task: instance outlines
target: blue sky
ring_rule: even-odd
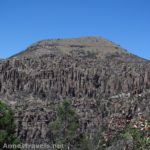
[[[110,40],[120,45],[128,50],[128,51],[138,55],[144,58],[150,59],[150,8],[150,0],[0,0],[0,58],[6,58],[18,52],[23,50],[31,44],[41,40],[55,38],[67,38],[89,36],[101,36]]]

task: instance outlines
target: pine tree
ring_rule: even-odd
[[[64,100],[57,108],[56,110],[57,114],[57,117],[55,121],[51,123],[50,122],[50,127],[54,135],[55,139],[55,143],[58,144],[63,144],[63,146],[65,150],[69,149],[74,138],[77,130],[79,128],[79,124],[78,117],[75,111],[71,105],[71,104],[68,100]]]
[[[15,135],[15,130],[14,115],[13,111],[5,104],[0,101],[0,147],[4,149],[6,148],[3,148],[4,144],[7,145],[14,144],[18,144],[18,140]],[[15,150],[17,149],[12,149]]]

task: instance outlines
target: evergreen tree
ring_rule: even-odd
[[[14,115],[13,111],[5,104],[0,101],[0,147],[4,149],[6,148],[3,148],[4,144],[6,145],[13,144],[18,144],[18,141],[16,137],[15,136],[15,130]],[[15,150],[14,148],[13,150]]]
[[[75,111],[72,107],[70,102],[68,100],[64,100],[57,108],[56,110],[57,112],[57,117],[55,121],[51,123],[50,124],[50,128],[51,128],[55,138],[55,143],[58,144],[63,144],[65,150],[69,149],[74,138],[76,133],[77,128],[79,128],[79,124],[78,117]]]

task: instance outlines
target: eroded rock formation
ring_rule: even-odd
[[[56,117],[55,108],[60,101],[66,98],[71,100],[80,117],[80,133],[94,131],[95,128],[103,124],[107,124],[111,128],[118,128],[117,125],[113,125],[113,120],[114,116],[125,118],[124,119],[125,124],[129,115],[133,117],[140,111],[143,112],[146,117],[150,119],[150,100],[149,102],[150,94],[150,62],[130,54],[119,46],[100,38],[88,37],[90,38],[85,38],[61,40],[54,40],[42,41],[29,47],[27,50],[8,59],[0,61],[0,98],[13,107],[16,112],[17,135],[24,143],[48,143],[53,140],[51,132],[48,125]],[[112,120],[112,124],[110,125],[110,120]]]

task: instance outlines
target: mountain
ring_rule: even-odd
[[[36,143],[40,144],[45,143],[51,143],[53,139],[51,131],[48,124],[56,118],[55,108],[63,99],[67,99],[71,101],[73,106],[77,111],[80,118],[80,133],[91,133],[96,132],[96,129],[106,125],[113,133],[118,133],[122,128],[126,126],[127,122],[138,117],[139,113],[143,115],[143,117],[149,120],[150,116],[150,61],[141,58],[130,53],[118,45],[105,39],[98,37],[83,37],[85,38],[48,40],[41,41],[32,45],[24,51],[13,56],[5,60],[0,60],[0,98],[15,110],[15,116],[17,127],[16,133],[23,143]],[[121,127],[119,120],[125,120]],[[107,149],[113,149],[113,143]],[[114,149],[118,149],[115,146]],[[122,144],[121,146],[126,146]]]
[[[89,54],[90,55],[91,53],[92,57],[101,59],[110,55],[117,55],[122,54],[120,55],[124,56],[127,54],[127,50],[124,49],[114,43],[102,38],[98,37],[84,37],[86,38],[67,39],[48,40],[41,41],[32,45],[26,50],[11,57],[15,57],[19,58],[24,57],[31,58],[36,57],[40,57],[43,55],[55,54],[60,55],[67,55],[73,57],[88,57],[90,58]]]

